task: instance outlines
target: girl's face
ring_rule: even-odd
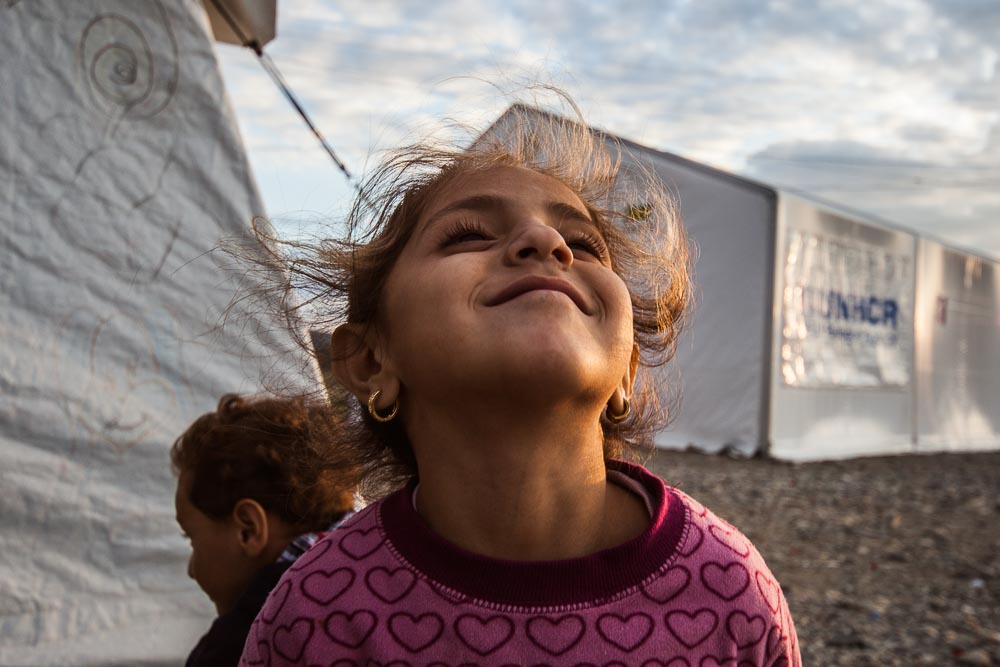
[[[627,375],[633,346],[631,301],[625,284],[612,269],[607,247],[582,200],[561,181],[524,167],[499,167],[456,177],[431,198],[386,282],[381,312],[381,342],[386,362],[401,380],[403,404],[414,401],[462,401],[498,395],[562,402],[576,400],[602,406]]]

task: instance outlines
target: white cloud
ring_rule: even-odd
[[[576,97],[593,123],[626,138],[734,170],[749,169],[756,177],[805,183],[817,179],[816,167],[775,166],[775,151],[807,146],[810,160],[822,146],[824,189],[818,194],[858,201],[852,166],[835,163],[860,145],[889,160],[922,163],[923,190],[912,187],[914,174],[892,167],[867,178],[885,188],[884,198],[904,220],[949,220],[939,235],[983,242],[1000,255],[1000,240],[993,240],[996,212],[989,183],[997,183],[998,173],[987,168],[1000,163],[1000,78],[995,34],[1000,34],[1000,7],[992,0],[909,0],[746,3],[738,0],[700,0],[696,2],[544,3],[535,1],[423,3],[308,0],[280,5],[278,39],[267,48],[336,150],[354,170],[360,170],[372,148],[395,145],[444,115],[487,124],[511,101],[477,81],[452,77],[477,76],[504,84],[520,77],[554,79]],[[262,73],[247,67],[251,54],[223,56],[225,74],[255,165],[267,200],[273,210],[277,188],[270,181],[284,166],[296,176],[296,188],[285,186],[282,210],[298,208],[290,198],[348,197],[348,192],[329,188],[328,179],[340,178],[292,111]],[[954,179],[932,183],[929,174],[946,173],[956,168]],[[974,164],[968,178],[957,168]]]

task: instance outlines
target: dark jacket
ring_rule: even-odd
[[[241,597],[233,609],[215,620],[208,631],[199,641],[188,657],[185,667],[236,667],[239,662],[250,627],[266,599],[283,574],[293,563],[292,561],[279,561],[261,570]]]

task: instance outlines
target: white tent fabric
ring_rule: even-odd
[[[682,449],[690,447],[712,453],[726,452],[740,456],[753,456],[767,436],[762,409],[766,387],[767,360],[765,355],[769,339],[767,304],[771,289],[771,254],[775,197],[773,190],[704,167],[696,163],[627,143],[625,164],[635,160],[651,168],[676,195],[683,223],[695,246],[693,306],[678,342],[676,356],[667,366],[657,371],[661,393],[680,395],[669,427],[654,436],[657,447]]]
[[[188,548],[175,524],[168,446],[195,416],[212,409],[222,392],[255,391],[275,360],[290,354],[291,340],[266,327],[219,327],[235,288],[212,249],[220,238],[247,234],[250,219],[263,211],[225,95],[203,8],[193,0],[3,0],[0,4],[0,83],[4,112],[0,117],[0,355],[0,665],[179,664],[215,614],[210,604],[185,573]]]

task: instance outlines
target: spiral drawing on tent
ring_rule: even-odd
[[[146,20],[142,28],[124,14],[105,12],[91,20],[84,29],[79,43],[80,65],[94,104],[105,109],[112,118],[126,118],[130,120],[153,117],[168,105],[176,90],[178,82],[178,50],[169,18],[160,2],[151,2],[148,10],[153,20]],[[169,47],[152,51],[150,43]]]
[[[56,105],[52,116],[42,119],[35,145],[43,153],[59,157],[43,167],[46,177],[62,182],[63,193],[50,207],[50,223],[59,227],[66,242],[102,255],[104,263],[132,276],[133,282],[154,280],[165,263],[180,230],[181,222],[169,198],[156,196],[171,170],[180,166],[173,154],[176,138],[165,133],[154,136],[146,134],[147,121],[166,109],[177,91],[179,71],[177,42],[163,4],[151,1],[142,17],[128,18],[126,3],[102,3],[102,13],[89,21],[81,31],[75,51],[75,80],[85,91],[80,101],[91,110],[107,115],[101,132],[95,132],[95,117]],[[79,220],[89,217],[121,221],[118,228],[128,246],[128,253],[115,252]],[[132,146],[155,143],[159,150],[133,151]],[[118,5],[124,12],[112,11]]]
[[[71,452],[81,446],[106,447],[118,454],[123,454],[152,436],[172,428],[181,420],[180,397],[192,398],[196,396],[189,376],[176,377],[171,368],[187,368],[178,323],[161,323],[151,327],[139,317],[119,310],[99,318],[86,309],[76,309],[56,328],[50,359],[58,378],[81,383],[83,395],[100,397],[99,402],[69,404],[67,412],[70,417]],[[68,333],[81,327],[90,327],[90,335],[66,337]],[[129,332],[130,340],[123,340],[121,332]],[[154,327],[163,340],[154,339]]]
[[[251,218],[264,213],[222,85],[206,14],[200,3],[158,0],[5,1],[0,3],[0,83],[7,112],[0,117],[0,330],[4,342],[0,378],[4,391],[0,425],[0,664],[39,665],[177,664],[215,615],[209,603],[186,574],[187,547],[174,524],[169,445],[194,417],[213,408],[222,392],[258,390],[278,359],[286,359],[292,373],[299,371],[291,337],[261,319],[235,332],[219,325],[243,276],[230,277],[212,252],[222,238],[248,238]]]

